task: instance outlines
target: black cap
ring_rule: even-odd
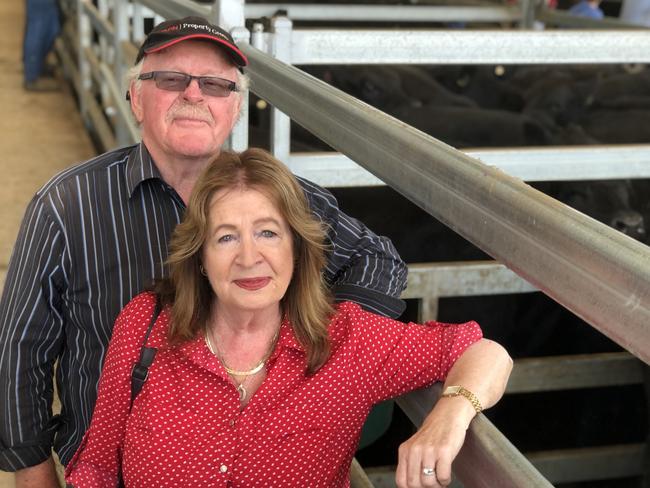
[[[158,51],[182,41],[190,39],[202,39],[212,41],[220,46],[238,68],[248,65],[247,57],[241,52],[228,32],[210,23],[202,17],[186,17],[182,19],[168,20],[156,25],[145,39],[141,46],[135,61],[136,65],[145,55]]]

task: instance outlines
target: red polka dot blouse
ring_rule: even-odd
[[[130,413],[130,373],[137,356],[155,304],[153,294],[140,294],[128,304],[117,319],[99,385],[98,397],[90,426],[78,450],[66,470],[66,480],[77,488],[112,487],[116,485],[120,463],[126,487],[136,488],[165,487],[349,487],[349,467],[358,443],[362,426],[372,406],[381,401],[444,379],[451,366],[469,345],[481,338],[481,330],[475,322],[455,325],[430,322],[424,325],[406,324],[369,313],[350,302],[340,304],[330,326],[332,353],[325,365],[313,376],[305,376],[306,357],[287,320],[282,323],[277,344],[267,364],[267,377],[245,408],[240,410],[239,395],[217,358],[210,353],[202,337],[174,347],[166,343],[167,311],[161,313],[148,344],[159,349],[147,380]]]

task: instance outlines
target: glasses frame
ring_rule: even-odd
[[[225,98],[229,96],[231,92],[239,92],[236,82],[226,79],[214,76],[196,76],[181,72],[166,70],[162,70],[160,71],[154,71],[143,73],[138,76],[138,80],[153,80],[158,88],[166,91],[179,92],[186,90],[193,80],[197,80],[199,88],[204,95],[222,98]],[[180,75],[186,80],[184,85],[182,88],[176,89],[160,86],[159,77],[169,74]],[[225,82],[225,86],[223,88],[228,91],[225,95],[216,95],[206,92],[204,88],[206,81],[217,80],[220,82]]]

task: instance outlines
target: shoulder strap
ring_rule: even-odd
[[[156,294],[156,304],[140,350],[140,355],[138,361],[133,367],[131,374],[131,408],[135,399],[138,395],[147,379],[148,375],[149,369],[155,357],[157,348],[147,347],[146,344],[162,308],[158,297]]]

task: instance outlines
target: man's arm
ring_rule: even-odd
[[[28,207],[14,248],[0,304],[0,389],[3,393],[0,402],[0,469],[7,471],[16,471],[33,466],[32,470],[22,472],[19,478],[32,479],[33,474],[46,472],[56,425],[51,410],[53,391],[53,364],[60,351],[62,340],[62,318],[56,309],[60,301],[59,292],[62,286],[61,269],[64,236],[56,219],[51,214],[37,195]]]
[[[60,488],[60,484],[57,477],[53,459],[51,457],[44,461],[43,463],[16,471],[15,478],[16,488]]]
[[[341,211],[335,198],[329,191],[301,178],[297,178],[302,186],[314,214],[326,224],[328,236],[332,246],[325,272],[325,278],[332,287],[337,301],[349,300],[358,303],[366,310],[395,318],[403,312],[406,304],[398,298],[406,286],[407,268],[389,239],[375,234],[361,222],[347,215]]]

